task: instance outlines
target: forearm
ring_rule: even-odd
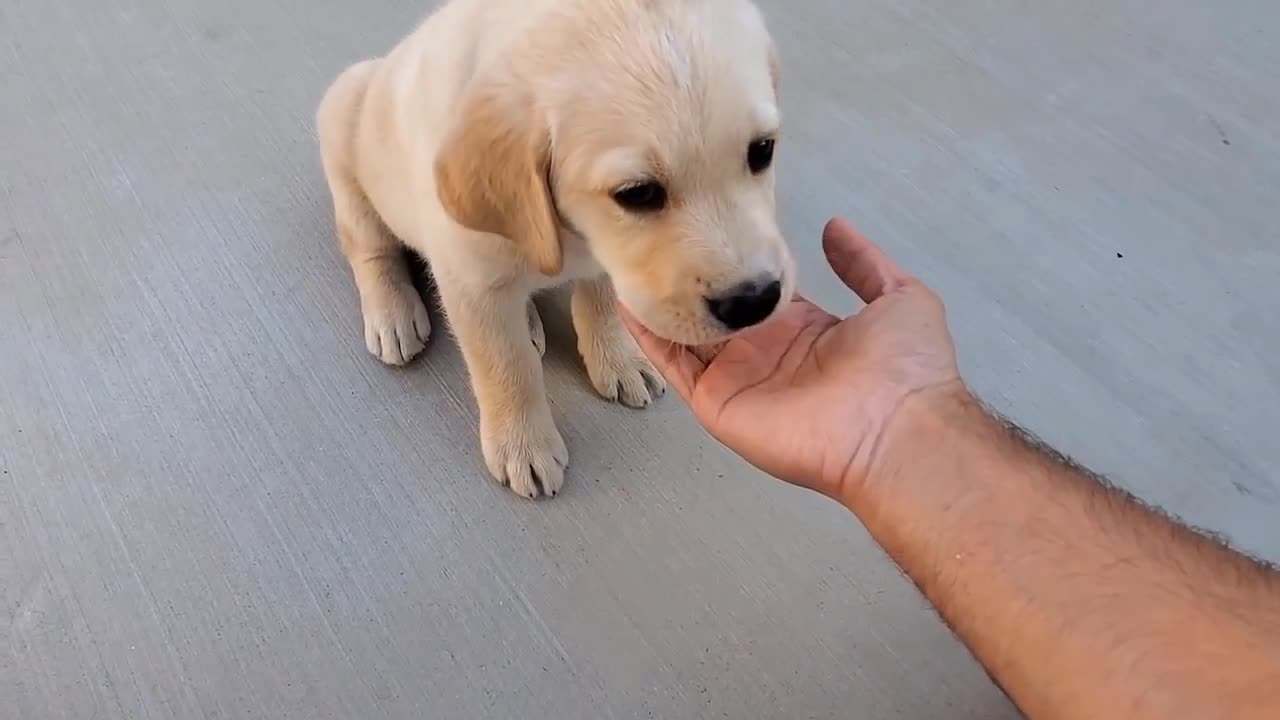
[[[1160,516],[1016,434],[970,398],[906,409],[895,421],[875,473],[847,502],[1019,706],[1032,718],[1280,717],[1280,582],[1274,573]]]

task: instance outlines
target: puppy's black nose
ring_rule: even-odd
[[[781,283],[776,279],[743,283],[722,296],[707,299],[708,308],[713,316],[731,330],[740,330],[757,325],[767,319],[777,306],[781,298]]]

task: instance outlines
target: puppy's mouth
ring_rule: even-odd
[[[666,303],[643,303],[627,305],[651,333],[668,341],[689,347],[699,354],[704,352],[713,357],[723,344],[737,336],[769,321],[792,299],[793,285],[789,277],[762,277],[733,286],[729,291],[687,300],[674,305]]]

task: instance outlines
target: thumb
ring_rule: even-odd
[[[836,218],[829,222],[823,232],[823,247],[829,263],[838,277],[866,303],[870,303],[887,293],[901,286],[910,277],[884,251],[869,240],[844,219]]]

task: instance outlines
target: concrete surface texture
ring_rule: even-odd
[[[550,301],[549,391],[575,460],[567,493],[553,502],[523,503],[485,479],[460,355],[444,333],[411,369],[384,369],[363,350],[353,286],[336,247],[310,119],[326,83],[349,61],[384,50],[427,10],[422,1],[5,0],[0,12],[0,718],[1007,718],[1016,713],[852,519],[816,498],[771,483],[707,440],[673,397],[643,414],[608,406],[591,396],[557,300]],[[1254,0],[1215,5],[1190,0],[1081,2],[772,0],[765,5],[784,56],[786,126],[780,199],[810,295],[843,311],[855,308],[821,264],[817,232],[830,213],[845,213],[946,295],[968,377],[992,403],[1118,482],[1263,556],[1280,559],[1277,411],[1280,401],[1280,84],[1280,5]]]

